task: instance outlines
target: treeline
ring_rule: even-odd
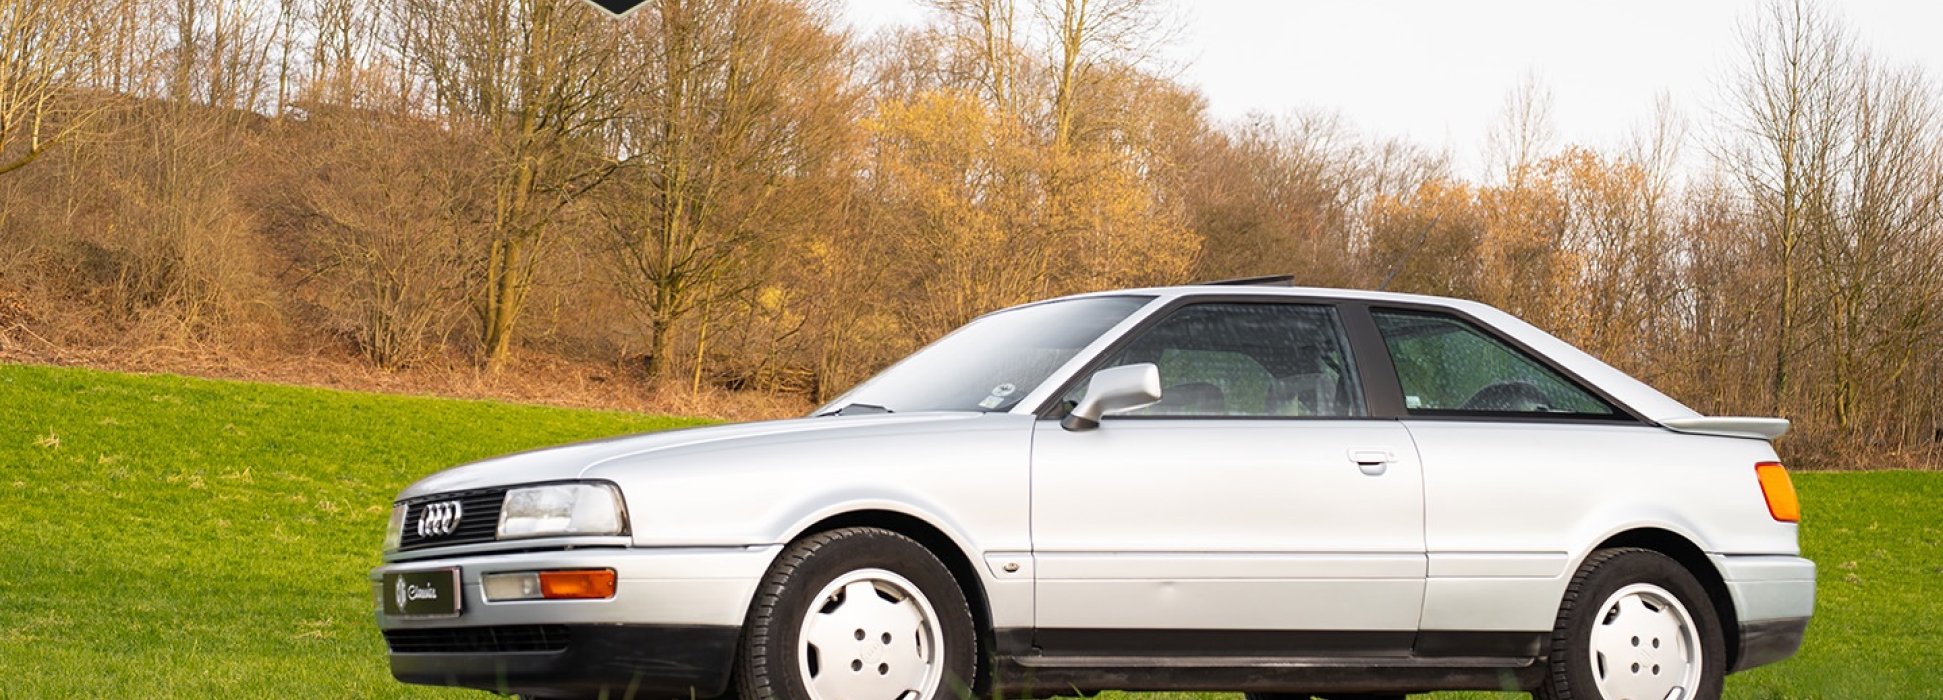
[[[1157,57],[1170,34],[1170,10],[1152,0],[932,0],[929,24],[873,36],[854,36],[817,0],[655,0],[617,21],[578,0],[0,0],[0,343],[131,350],[161,346],[250,357],[347,356],[381,368],[477,367],[492,372],[535,356],[620,367],[641,387],[755,390],[824,398],[981,312],[1054,294],[1282,272],[1307,283],[1476,297],[1522,316],[1710,413],[1782,415],[1797,421],[1785,448],[1798,463],[1835,468],[1943,464],[1943,136],[1937,83],[1917,70],[1874,57],[1837,18],[1809,3],[1778,1],[1745,18],[1721,102],[1684,117],[1670,104],[1616,149],[1560,144],[1551,136],[1546,89],[1531,81],[1508,97],[1485,177],[1463,178],[1439,151],[1368,135],[1322,112],[1218,122]]]

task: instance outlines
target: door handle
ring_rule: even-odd
[[[1393,460],[1393,456],[1390,452],[1382,450],[1350,450],[1349,455],[1350,459],[1356,463],[1362,473],[1369,476],[1378,476],[1384,474],[1387,469],[1387,464]]]

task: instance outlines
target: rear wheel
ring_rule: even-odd
[[[1536,696],[1544,700],[1712,700],[1721,694],[1727,660],[1719,617],[1700,583],[1677,561],[1651,550],[1627,548],[1596,551],[1577,572],[1568,588],[1556,622],[1546,679]]]
[[[975,669],[976,637],[967,599],[947,568],[921,544],[893,532],[874,528],[847,528],[814,535],[791,545],[766,575],[745,627],[736,673],[740,700],[938,700],[955,697],[970,687]]]

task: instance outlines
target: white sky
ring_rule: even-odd
[[[1720,104],[1713,96],[1739,53],[1737,25],[1756,13],[1758,0],[1174,0],[1181,30],[1169,52],[1183,81],[1201,87],[1215,118],[1236,118],[1252,112],[1335,111],[1367,135],[1403,137],[1451,153],[1461,174],[1481,175],[1485,137],[1509,93],[1528,72],[1552,91],[1554,128],[1561,141],[1610,148],[1651,117],[1657,96],[1666,93],[1686,119],[1702,127]],[[1932,0],[1824,0],[1874,54],[1899,63],[1919,65],[1934,78],[1943,78],[1943,3]],[[847,19],[860,30],[925,20],[917,0],[845,0]]]

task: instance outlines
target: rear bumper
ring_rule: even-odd
[[[1739,626],[1739,649],[1732,671],[1740,671],[1786,659],[1798,651],[1815,607],[1815,564],[1810,560],[1793,556],[1748,556],[1714,555],[1734,604]]]
[[[1740,625],[1740,637],[1739,654],[1731,671],[1736,672],[1787,659],[1798,651],[1803,641],[1810,618],[1757,621]]]
[[[398,680],[408,683],[461,687],[550,698],[704,698],[722,695],[727,688],[739,631],[731,626],[565,625],[553,631],[567,640],[559,651],[391,653],[391,671]],[[493,628],[463,628],[476,634]],[[424,631],[419,631],[418,643],[426,646]]]

